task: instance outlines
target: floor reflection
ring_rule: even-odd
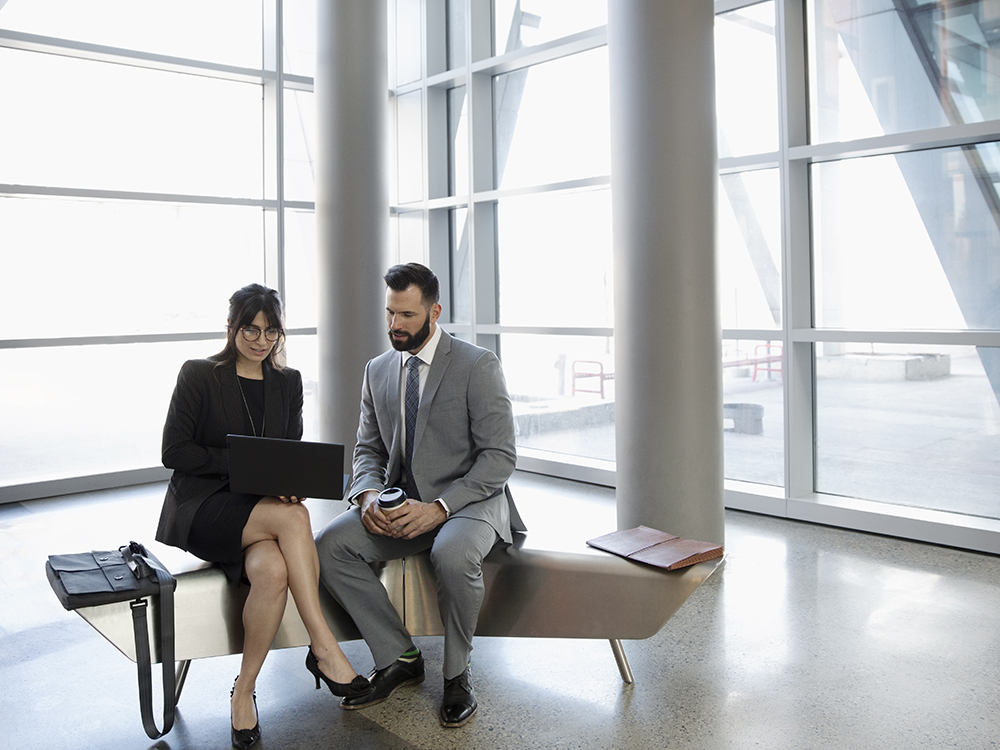
[[[435,716],[441,696],[441,638],[417,639],[429,665],[427,681],[365,711],[343,712],[325,691],[317,691],[303,666],[304,648],[272,652],[258,683],[258,701],[266,748],[424,748],[633,750],[743,748],[989,748],[1000,734],[1000,558],[738,512],[727,512],[726,562],[690,598],[655,637],[624,643],[636,682],[624,685],[607,641],[481,638],[474,643],[473,672],[481,713],[462,730],[442,731]],[[0,680],[5,687],[0,709],[4,746],[50,750],[86,747],[150,748],[139,721],[134,666],[77,616],[62,610],[43,577],[45,555],[152,538],[163,484],[0,507]],[[580,535],[604,533],[615,525],[612,490],[518,473],[512,483],[536,544],[563,536],[570,517],[581,523]],[[174,729],[156,750],[183,750],[228,747],[228,694],[238,667],[238,657],[221,657],[193,662]],[[363,642],[348,642],[343,650],[359,670],[369,669],[372,658]],[[314,525],[340,510],[337,503],[314,503]]]

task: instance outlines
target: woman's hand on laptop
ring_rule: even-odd
[[[307,498],[303,497],[301,498],[294,496],[278,496],[278,499],[285,503],[294,504],[304,502]]]

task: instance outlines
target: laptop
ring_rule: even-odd
[[[347,478],[344,474],[344,445],[229,434],[227,438],[229,453],[230,491],[241,493],[308,498],[343,499]]]

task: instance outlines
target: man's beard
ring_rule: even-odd
[[[430,335],[430,314],[428,313],[425,318],[425,322],[419,331],[413,334],[409,334],[403,339],[399,339],[393,338],[393,330],[388,331],[388,335],[392,346],[395,350],[402,351],[412,351],[422,346]]]

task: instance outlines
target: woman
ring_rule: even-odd
[[[301,439],[303,392],[300,372],[282,366],[278,358],[284,343],[282,304],[277,292],[256,283],[239,289],[230,299],[226,348],[209,359],[187,361],[181,368],[166,418],[162,447],[162,464],[174,470],[169,483],[156,536],[159,541],[183,548],[205,560],[219,563],[234,584],[248,578],[251,587],[243,611],[245,637],[240,671],[231,694],[232,742],[236,748],[252,747],[261,735],[256,709],[255,682],[281,621],[289,590],[312,642],[305,664],[319,684],[322,679],[336,696],[362,696],[373,689],[367,679],[356,674],[327,625],[319,604],[319,564],[308,513],[300,498],[238,494],[229,491],[227,433]]]

